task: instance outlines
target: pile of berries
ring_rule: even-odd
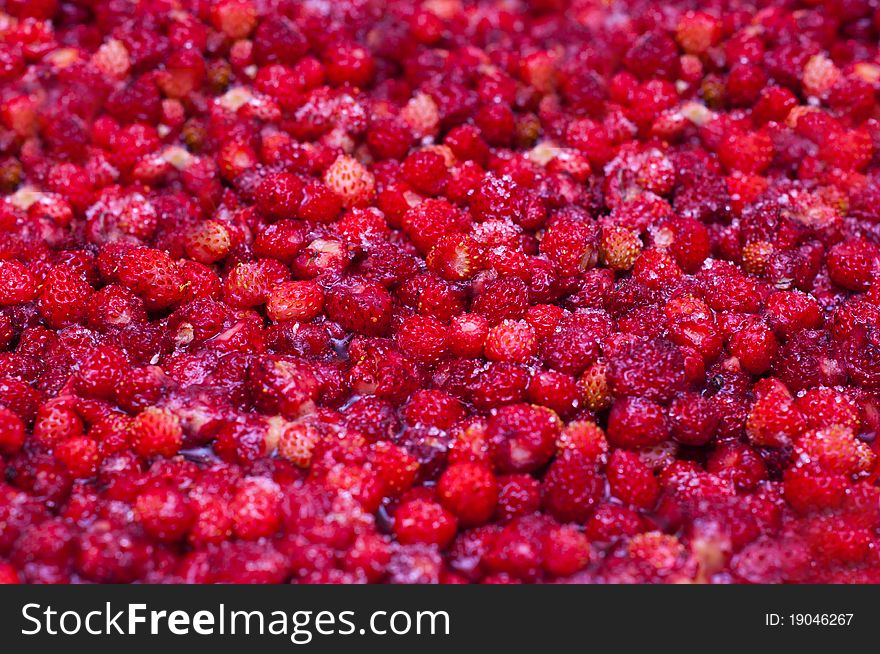
[[[543,582],[880,582],[880,150],[880,10],[874,0],[665,1],[633,0],[5,0],[0,27],[0,582],[530,583]]]

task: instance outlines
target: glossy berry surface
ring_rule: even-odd
[[[872,2],[711,2],[469,0],[132,2],[9,2],[0,17],[0,581],[29,583],[499,583],[794,583],[880,581],[880,439],[880,12]]]

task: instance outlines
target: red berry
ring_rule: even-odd
[[[273,535],[279,528],[281,521],[280,509],[281,497],[281,491],[277,484],[269,479],[252,477],[245,479],[239,484],[230,504],[233,521],[233,530],[238,537],[244,540],[252,540]]]
[[[442,548],[447,546],[452,540],[457,530],[456,517],[436,502],[422,499],[414,499],[402,504],[394,513],[394,531],[397,538],[402,544],[407,545],[419,543],[434,544]]]
[[[167,542],[174,542],[180,540],[186,535],[193,523],[195,515],[187,500],[181,492],[173,488],[167,487],[158,487],[144,490],[138,497],[135,503],[135,513],[140,523],[148,534],[160,541]]]
[[[384,334],[390,325],[392,301],[388,291],[377,283],[352,277],[330,289],[326,297],[325,304],[327,315],[347,329],[361,334],[377,336]]]
[[[134,420],[131,428],[133,447],[138,454],[145,457],[158,455],[166,457],[174,456],[181,448],[183,441],[182,429],[178,417],[167,410],[151,407],[141,412]]]
[[[543,561],[544,568],[548,573],[558,576],[566,576],[571,575],[587,566],[591,558],[590,542],[584,534],[571,526],[565,525],[551,529],[544,538]]]
[[[608,438],[611,443],[620,447],[640,447],[657,445],[667,440],[670,435],[670,428],[663,408],[649,399],[634,397],[627,397],[614,401],[608,419]]]
[[[538,469],[550,459],[554,452],[556,439],[561,427],[560,419],[550,409],[521,404],[516,404],[500,408],[490,419],[487,430],[493,459],[497,468],[503,472],[528,472]]]
[[[595,504],[602,498],[604,483],[593,463],[575,453],[561,455],[551,463],[542,481],[542,507],[557,519],[564,522],[584,522],[590,514]]]
[[[448,510],[456,515],[462,526],[474,526],[485,522],[493,515],[498,497],[498,487],[495,477],[490,470],[477,464],[467,463],[460,463],[448,467],[441,476],[437,488],[440,503]]]
[[[611,494],[623,502],[644,509],[651,509],[658,499],[660,492],[660,487],[651,469],[644,464],[636,453],[623,450],[616,450],[612,455],[609,461],[606,472],[608,478]]]

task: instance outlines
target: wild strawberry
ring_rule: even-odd
[[[468,224],[465,216],[455,207],[445,200],[429,198],[408,210],[403,216],[402,221],[403,230],[410,238],[415,246],[423,253],[429,253],[443,238],[455,233],[464,231]],[[472,254],[476,255],[476,248]]]
[[[268,226],[260,232],[253,244],[254,253],[261,257],[277,259],[282,262],[288,263],[295,259],[304,246],[307,234],[303,224],[297,221],[282,219]]]
[[[639,514],[628,508],[613,503],[603,503],[598,505],[586,524],[585,533],[592,541],[609,542],[621,536],[632,536],[646,529]]]
[[[19,451],[25,442],[25,430],[24,425],[21,420],[15,413],[4,407],[0,407],[0,451],[8,455],[14,454]]]
[[[151,536],[162,542],[173,542],[181,540],[188,532],[194,521],[194,513],[186,497],[179,491],[170,487],[146,488],[137,498],[135,505],[135,515],[145,531]]]
[[[766,309],[768,316],[768,322],[775,332],[781,336],[788,337],[795,333],[804,329],[814,329],[822,325],[823,319],[818,302],[811,296],[798,291],[776,291],[767,298]]]
[[[126,414],[110,413],[93,423],[87,434],[98,443],[99,450],[104,457],[126,451],[130,444],[133,419]]]
[[[761,132],[734,132],[725,137],[720,144],[718,152],[719,158],[729,171],[750,174],[762,174],[771,163],[773,155],[773,144],[769,136]]]
[[[600,253],[602,262],[607,266],[615,270],[622,271],[631,269],[641,253],[642,245],[641,241],[635,233],[624,228],[611,225],[603,228],[600,245]]]
[[[341,42],[330,46],[324,53],[325,72],[330,83],[336,85],[348,84],[359,87],[367,86],[373,78],[375,67],[375,63],[371,54],[367,49],[357,44]]]
[[[397,341],[403,353],[414,360],[429,364],[434,364],[440,361],[448,351],[446,328],[441,322],[429,316],[421,316],[417,315],[406,319],[401,326],[397,335]]]
[[[96,348],[82,363],[76,378],[76,386],[78,391],[86,397],[106,399],[114,398],[117,387],[123,383],[124,375],[128,367],[128,363],[124,355],[118,348],[106,346]]]
[[[222,0],[211,8],[211,16],[214,27],[233,39],[245,38],[255,27],[257,20],[257,14],[256,9],[250,0]]]
[[[366,335],[383,335],[390,325],[392,300],[387,290],[374,282],[352,277],[332,287],[327,294],[325,301],[327,315],[347,329]]]
[[[591,555],[590,542],[584,533],[569,525],[565,525],[552,528],[545,536],[542,565],[548,573],[558,576],[568,576],[586,567],[590,561]]]
[[[481,356],[489,330],[488,321],[482,316],[475,313],[464,313],[452,319],[449,330],[449,344],[451,352],[456,356],[463,358],[475,358]]]
[[[32,273],[22,264],[14,260],[0,260],[0,306],[9,306],[27,303],[36,299],[38,291],[37,281]]]
[[[68,264],[60,264],[52,267],[46,277],[38,297],[38,307],[40,314],[50,327],[59,328],[79,321],[84,317],[87,304],[94,290],[78,271]]]
[[[236,266],[228,274],[223,286],[223,297],[227,304],[239,308],[249,308],[263,304],[267,301],[272,289],[285,282],[290,278],[287,268],[279,262],[273,259],[253,260]]]
[[[799,438],[795,447],[795,456],[830,473],[846,475],[869,471],[874,467],[876,456],[869,446],[855,438],[854,434],[844,427],[834,426],[821,429],[808,431]]]
[[[676,30],[676,39],[684,51],[690,54],[702,55],[717,42],[721,35],[721,22],[710,14],[699,11],[689,11],[680,17]]]
[[[769,369],[777,350],[778,344],[771,330],[761,321],[747,321],[731,338],[729,347],[732,354],[737,357],[742,367],[747,371],[756,375],[762,374]]]
[[[770,447],[781,447],[791,444],[805,429],[804,419],[787,390],[781,385],[775,387],[757,400],[751,408],[746,425],[746,432],[753,444]]]
[[[578,379],[578,388],[579,396],[585,407],[592,411],[600,411],[610,407],[612,400],[607,378],[607,366],[605,362],[600,360],[595,362],[588,367]]]
[[[675,397],[669,407],[669,416],[672,428],[671,435],[676,441],[688,445],[702,445],[710,441],[715,434],[719,419],[718,411],[709,400],[695,393],[687,392]]]
[[[136,247],[122,251],[117,268],[112,272],[122,285],[140,297],[149,311],[156,311],[169,308],[176,305],[184,298],[186,290],[186,281],[178,266],[166,252],[142,247]]]
[[[599,343],[606,333],[607,323],[602,312],[589,313],[585,312],[564,317],[551,335],[544,340],[541,355],[544,362],[548,367],[567,374],[578,375],[598,360],[600,352]]]
[[[262,537],[272,536],[280,527],[281,519],[280,506],[282,497],[280,486],[270,479],[257,477],[250,477],[244,479],[239,483],[230,505],[233,521],[233,528],[235,535],[244,540],[256,540]]]
[[[491,471],[480,465],[469,463],[460,463],[448,467],[441,476],[437,488],[439,501],[445,508],[455,514],[462,526],[473,526],[487,521],[494,512],[498,496],[497,482]]]
[[[276,322],[292,320],[303,322],[309,321],[320,315],[324,302],[324,293],[321,287],[313,281],[294,281],[283,283],[273,287],[269,293],[266,305],[266,312],[270,319]]]
[[[679,390],[684,387],[684,360],[677,346],[663,339],[647,340],[635,339],[626,342],[612,349],[607,360],[607,377],[610,390],[616,395],[639,396],[658,401],[667,401]]]
[[[537,343],[531,327],[524,321],[505,320],[489,330],[484,349],[486,358],[490,360],[524,363],[534,355],[537,348]]]
[[[604,463],[609,448],[604,432],[596,423],[583,420],[577,420],[565,425],[557,439],[557,450],[559,454],[573,453],[598,463]]]
[[[550,465],[542,481],[542,506],[554,517],[563,522],[584,522],[602,496],[604,484],[593,462],[574,453],[566,453],[554,460]]]
[[[248,370],[246,384],[257,409],[265,413],[280,413],[289,418],[296,418],[317,396],[319,385],[311,366],[306,362],[287,357],[272,355],[265,355],[254,360]]]
[[[185,247],[187,255],[194,260],[206,264],[215,263],[222,260],[228,253],[232,245],[231,237],[229,231],[225,225],[219,221],[209,220],[196,225],[187,232],[185,239]]]
[[[611,443],[619,447],[640,447],[657,445],[667,440],[670,435],[670,428],[664,411],[662,407],[648,399],[636,397],[628,397],[614,400],[608,419],[608,438]]]
[[[261,65],[278,63],[290,66],[303,63],[302,57],[308,51],[308,41],[295,22],[283,16],[269,15],[262,18],[253,37],[253,52],[255,60]]]
[[[454,515],[435,502],[422,499],[414,499],[403,503],[394,513],[394,531],[397,538],[404,545],[419,543],[434,544],[442,548],[446,547],[452,540],[457,530],[457,522]]]
[[[838,474],[826,472],[808,465],[803,466],[793,466],[786,469],[783,484],[785,499],[796,511],[803,514],[836,508],[843,502],[847,491],[847,480],[845,476]]]
[[[767,478],[767,468],[760,456],[751,448],[744,444],[736,442],[727,442],[719,445],[713,452],[707,463],[707,470],[711,473],[733,482],[738,489],[751,490]]]
[[[683,274],[671,256],[659,250],[646,250],[639,255],[634,264],[632,274],[634,278],[648,288],[654,290],[672,287]]]
[[[273,440],[277,438],[276,451],[279,456],[302,468],[308,468],[311,464],[315,448],[321,436],[318,430],[315,426],[305,422],[280,422],[276,425],[270,426],[270,433],[268,437]],[[275,429],[279,433],[272,433]]]
[[[375,187],[375,180],[372,174],[358,161],[352,157],[344,155],[340,155],[325,172],[323,178],[324,184],[341,198],[343,206],[347,207],[362,206],[368,203],[373,195]]]
[[[170,457],[176,455],[183,443],[183,434],[179,418],[168,410],[152,407],[148,407],[135,417],[131,427],[132,442],[135,452],[144,457],[159,456]]]
[[[416,480],[420,465],[417,459],[401,447],[386,441],[379,441],[373,444],[371,463],[376,470],[379,479],[388,494],[395,497],[401,495],[411,488]]]
[[[664,33],[658,30],[645,34],[635,41],[625,55],[624,62],[627,69],[639,78],[664,77],[674,78],[678,68],[678,62],[677,49],[674,41]]]
[[[547,407],[563,417],[570,415],[578,404],[579,393],[575,379],[571,376],[553,371],[542,371],[535,374],[530,381],[527,391],[527,397],[531,403]]]
[[[830,249],[827,256],[827,263],[829,276],[834,283],[844,288],[855,291],[865,291],[869,288],[873,274],[877,268],[880,257],[880,247],[863,239],[854,239],[837,244]]]
[[[33,433],[34,441],[46,448],[52,448],[62,442],[83,435],[83,425],[80,418],[73,409],[68,407],[62,401],[52,404],[43,404],[37,413]]]
[[[473,310],[487,318],[491,325],[497,324],[506,319],[518,319],[523,317],[528,306],[527,288],[523,282],[517,278],[506,277],[488,283],[474,300]]]
[[[849,429],[855,433],[859,432],[861,425],[861,420],[859,408],[852,398],[832,388],[814,388],[795,398],[796,407],[802,412],[808,428],[815,429],[827,428],[837,426]]]
[[[410,154],[403,163],[402,170],[404,181],[417,192],[430,196],[439,195],[445,189],[448,175],[447,167],[443,157],[438,153],[427,150],[422,150]]]
[[[451,234],[439,238],[429,252],[426,261],[427,268],[447,281],[464,281],[471,278],[478,271],[479,259],[479,247],[470,236]]]
[[[566,276],[574,275],[594,267],[598,258],[599,246],[599,233],[594,223],[589,220],[560,219],[552,224],[545,233],[540,245],[541,252],[554,262],[560,274]]]
[[[318,181],[312,181],[305,186],[303,199],[299,209],[299,216],[304,220],[309,220],[321,223],[330,223],[336,218],[342,208],[343,198],[337,194],[336,190]]]
[[[611,494],[625,503],[646,509],[652,508],[658,499],[660,492],[660,487],[652,471],[644,464],[636,453],[620,450],[616,450],[611,456],[606,470]]]
[[[561,422],[555,413],[545,408],[521,404],[514,404],[500,409],[490,418],[487,433],[494,462],[498,469],[504,472],[528,472],[538,469],[553,456],[557,436],[561,427]]]
[[[296,177],[288,173],[275,173],[266,176],[257,188],[256,193],[256,207],[264,215],[272,219],[294,218],[303,199],[303,183]]]

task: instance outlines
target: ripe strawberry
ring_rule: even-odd
[[[323,178],[324,184],[340,198],[344,207],[348,208],[367,204],[372,198],[375,188],[375,180],[373,175],[357,160],[350,156],[340,155],[325,172]]]
[[[505,361],[519,363],[525,363],[535,355],[537,348],[537,341],[532,329],[526,321],[503,320],[497,325],[491,328],[488,333],[484,348],[486,358],[493,361]]]
[[[273,287],[269,293],[266,305],[266,312],[270,319],[276,322],[293,320],[301,322],[308,322],[320,315],[324,304],[324,293],[322,288],[316,283],[312,281],[294,281],[282,283]]]
[[[436,364],[448,353],[448,340],[446,327],[438,320],[429,316],[414,315],[406,319],[401,325],[396,336],[397,343],[403,353],[412,360],[427,364]]]
[[[608,267],[618,271],[623,271],[631,269],[640,255],[642,248],[642,244],[637,234],[624,228],[612,225],[603,227],[600,245],[600,254],[602,262]]]
[[[599,234],[594,222],[587,220],[561,219],[549,225],[540,244],[540,251],[555,264],[560,275],[567,276],[574,275],[594,267],[598,259],[599,247]]]
[[[22,264],[15,260],[5,259],[0,261],[0,306],[9,306],[27,303],[37,298],[37,281],[33,274]]]
[[[273,288],[286,282],[289,278],[288,269],[278,261],[273,259],[261,259],[235,266],[228,274],[223,285],[223,296],[226,303],[237,308],[249,308],[266,303]]]
[[[350,277],[344,281],[332,287],[326,295],[325,304],[327,315],[348,330],[370,336],[381,336],[390,328],[392,304],[391,296],[385,288],[374,282],[362,278]]]
[[[604,483],[593,462],[574,453],[566,453],[552,461],[541,483],[542,507],[560,522],[584,522],[603,495]]]
[[[193,226],[186,234],[184,246],[187,254],[192,259],[201,263],[208,264],[216,263],[223,260],[229,252],[232,246],[232,240],[229,229],[221,222],[214,220],[208,220]]]
[[[19,451],[24,444],[26,438],[24,425],[19,417],[12,411],[4,407],[0,407],[0,449],[4,454],[11,455]]]
[[[460,463],[448,467],[441,476],[437,486],[438,497],[441,504],[448,510],[455,514],[462,526],[472,526],[484,523],[491,517],[495,509],[498,496],[497,481],[491,471],[483,466],[472,463]]]
[[[650,468],[644,464],[636,453],[623,450],[616,450],[611,456],[606,470],[611,494],[625,503],[644,509],[652,509],[660,494],[660,486]]]
[[[75,479],[86,479],[94,477],[101,460],[98,443],[88,436],[76,436],[57,444],[54,453],[55,458],[63,464],[71,477]]]
[[[222,0],[211,7],[211,17],[214,27],[233,39],[245,38],[257,24],[257,12],[251,0]]]
[[[817,466],[828,473],[848,475],[867,472],[873,469],[877,457],[866,443],[857,439],[851,431],[841,426],[833,426],[827,428],[807,431],[797,441],[795,448],[795,456],[806,462]]]
[[[135,247],[122,251],[118,264],[113,273],[120,283],[142,299],[148,311],[157,311],[173,307],[184,299],[186,291],[186,281],[178,265],[166,252],[143,247]]]
[[[552,575],[561,576],[571,575],[587,566],[591,558],[591,550],[589,540],[584,533],[569,525],[563,525],[550,529],[544,537],[543,559],[542,564],[545,570]]]
[[[78,322],[84,318],[87,305],[94,291],[82,275],[69,264],[60,264],[50,268],[39,294],[38,303],[38,309],[42,317],[51,328],[58,328]]]
[[[135,452],[144,457],[157,456],[172,457],[179,451],[183,443],[183,434],[179,418],[168,410],[154,407],[148,407],[135,417],[131,427],[132,442]]]
[[[557,436],[561,428],[561,420],[549,409],[522,404],[514,404],[500,408],[489,420],[487,432],[493,460],[497,468],[504,472],[530,472],[543,466],[553,455]]]
[[[239,483],[230,505],[233,521],[233,529],[236,536],[243,540],[256,540],[260,538],[272,536],[280,527],[281,519],[280,509],[282,494],[279,485],[270,479],[257,477],[249,477],[244,479]]]
[[[457,530],[457,521],[454,515],[435,502],[422,499],[414,499],[404,503],[395,511],[394,520],[394,532],[399,542],[405,545],[420,543],[434,544],[442,548],[446,547],[452,540]]]
[[[650,400],[637,397],[625,397],[614,401],[609,414],[607,434],[609,442],[619,447],[641,447],[659,445],[668,439],[670,435],[670,427],[663,408]]]
[[[772,160],[774,150],[772,141],[768,135],[763,132],[734,132],[727,135],[722,141],[718,150],[719,159],[729,171],[750,174],[761,174],[767,169]]]
[[[775,386],[767,394],[757,400],[750,410],[746,424],[746,432],[753,444],[769,447],[781,447],[791,444],[805,429],[804,419],[787,390],[784,386]]]

